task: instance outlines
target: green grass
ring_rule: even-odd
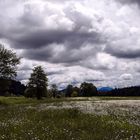
[[[103,97],[104,96],[100,97],[90,97],[92,98],[87,97],[73,98],[65,98],[55,99],[45,98],[41,100],[32,99],[23,97],[2,97],[1,95],[0,100],[0,105],[7,105],[22,104],[32,104],[47,103],[56,103],[63,102],[78,101],[86,101],[91,100],[95,101],[100,100],[140,100],[140,97],[111,97],[107,96]]]
[[[81,112],[75,108],[71,109],[45,109],[41,110],[38,106],[44,104],[48,105],[52,102],[56,106],[63,102],[76,101],[86,101],[90,100],[94,101],[99,100],[115,100],[120,98],[112,97],[103,97],[81,98],[77,98],[45,99],[41,100],[31,99],[27,99],[23,97],[0,97],[0,140],[118,140],[122,139],[123,140],[140,140],[140,125],[134,124],[132,119],[140,121],[139,115],[131,116],[129,115],[132,114],[121,115],[121,113],[118,115],[112,112],[108,115],[104,115],[86,114]],[[124,100],[128,100],[138,98],[136,97],[125,97]]]
[[[116,140],[125,139],[129,138],[127,139],[133,138],[140,139],[140,127],[133,125],[132,125],[125,121],[121,119],[117,119],[112,116],[100,116],[82,113],[76,109],[51,110],[39,111],[38,111],[34,109],[26,109],[23,107],[19,106],[15,106],[13,107],[7,107],[0,110],[0,139],[9,140],[36,140],[34,139],[41,140],[94,140],[111,140],[118,139]]]
[[[76,101],[85,101],[89,99],[87,98],[82,98],[78,99],[74,98],[57,98],[59,99],[55,98],[56,99],[52,98],[44,98],[41,100],[34,99],[30,98],[20,97],[2,97],[1,95],[0,100],[0,105],[10,105],[23,104],[27,104],[25,105],[29,104],[27,105],[32,104],[47,103],[57,103],[65,101],[65,102]]]

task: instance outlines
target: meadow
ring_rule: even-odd
[[[87,98],[89,97],[73,98],[47,99],[40,100],[32,99],[27,99],[23,97],[0,97],[0,140],[140,140],[140,97],[95,97]]]

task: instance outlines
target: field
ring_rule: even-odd
[[[103,97],[81,98],[71,98],[49,99],[45,99],[38,101],[35,99],[26,99],[23,97],[0,97],[0,140],[140,140],[140,97]]]

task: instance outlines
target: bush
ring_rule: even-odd
[[[35,97],[36,90],[34,89],[36,88],[27,88],[25,91],[24,96],[28,98],[32,98]]]
[[[7,90],[4,95],[6,97],[11,96],[11,95]]]
[[[71,97],[78,97],[78,93],[75,91],[73,91],[71,95]]]

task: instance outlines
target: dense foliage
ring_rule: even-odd
[[[25,92],[26,86],[25,85],[18,81],[13,80],[9,79],[0,79],[0,96],[9,96],[14,95],[19,96],[24,95],[24,90]]]
[[[47,92],[48,81],[47,76],[42,67],[40,66],[38,66],[34,68],[32,73],[31,74],[30,78],[29,79],[29,83],[28,83],[25,95],[28,97],[37,97],[37,99],[40,99],[44,96],[46,96]]]
[[[80,88],[81,90],[81,94],[86,97],[89,96],[96,96],[97,94],[97,88],[91,83],[87,83],[85,82],[81,84]]]
[[[19,59],[16,55],[16,53],[15,53],[10,50],[5,49],[4,46],[3,47],[0,43],[0,78],[6,79],[10,79],[16,76],[17,72],[16,74],[17,67],[16,67],[20,62],[20,57]]]

